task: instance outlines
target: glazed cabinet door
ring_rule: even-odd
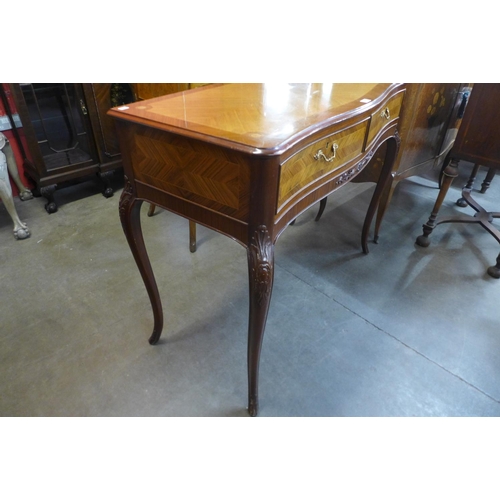
[[[71,177],[73,172],[86,171],[98,162],[86,105],[80,84],[54,83],[24,83],[13,85],[13,89],[21,120],[30,150],[33,156],[36,182],[43,185],[43,179],[48,176]]]
[[[87,100],[84,84],[74,83],[23,83],[10,85],[28,147],[27,156],[24,160],[24,171],[36,184],[35,192],[47,198],[46,210],[50,213],[56,212],[58,208],[54,198],[55,191],[68,181],[79,180],[90,177],[97,177],[104,196],[113,196],[107,179],[102,177],[102,155],[96,144],[96,131],[100,131],[100,122],[92,102]],[[118,167],[119,159],[113,166]]]

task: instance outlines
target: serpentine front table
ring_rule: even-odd
[[[260,353],[273,285],[275,244],[282,231],[302,212],[351,180],[360,173],[381,145],[387,143],[385,161],[364,221],[361,240],[363,252],[368,253],[368,232],[382,193],[387,186],[399,145],[397,125],[405,91],[404,84],[215,84],[111,109],[109,113],[116,121],[126,180],[119,204],[121,223],[150,298],[154,317],[154,327],[149,342],[153,345],[159,340],[163,326],[163,312],[159,293],[144,243],[140,222],[140,207],[144,200],[229,236],[247,249],[249,284],[248,373],[248,412],[254,417],[258,410],[258,374]]]

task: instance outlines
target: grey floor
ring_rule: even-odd
[[[0,416],[246,416],[246,335],[248,310],[246,252],[237,242],[198,226],[198,251],[193,254],[188,251],[188,221],[160,209],[151,219],[143,215],[143,230],[162,297],[166,324],[160,344],[151,347],[147,341],[152,329],[152,315],[147,295],[124,236],[117,215],[121,181],[117,178],[115,196],[105,200],[92,181],[57,191],[58,213],[46,214],[43,197],[16,203],[17,210],[32,232],[31,238],[17,242],[12,236],[12,225],[4,207],[0,205]],[[437,196],[435,171],[425,176],[409,178],[399,184],[384,221],[379,245],[371,244],[368,256],[360,252],[360,229],[374,184],[349,184],[330,197],[321,222],[314,222],[316,207],[309,210],[282,234],[276,248],[275,283],[262,353],[260,375],[260,416],[500,416],[500,348],[499,307],[500,281],[488,277],[486,268],[495,263],[500,245],[478,225],[450,224],[439,226],[433,234],[431,246],[425,249],[414,244]],[[468,211],[453,204],[470,168],[466,165],[443,206],[443,213]],[[495,179],[487,194],[476,194],[479,201],[492,210],[500,192],[500,179]]]

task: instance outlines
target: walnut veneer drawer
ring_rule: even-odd
[[[305,195],[320,178],[330,179],[341,172],[341,168],[360,155],[363,151],[369,121],[365,120],[348,128],[325,137],[319,140],[292,156],[281,165],[277,213],[281,210],[286,203],[300,193]]]
[[[376,110],[371,116],[370,128],[368,134],[366,149],[368,149],[383,128],[394,120],[398,118],[400,113],[404,95],[404,92],[401,92],[392,97]]]

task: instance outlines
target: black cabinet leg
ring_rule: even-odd
[[[54,198],[54,194],[56,190],[57,185],[56,184],[52,185],[46,186],[40,188],[39,193],[48,201],[45,205],[45,209],[49,214],[57,212],[58,208]]]

